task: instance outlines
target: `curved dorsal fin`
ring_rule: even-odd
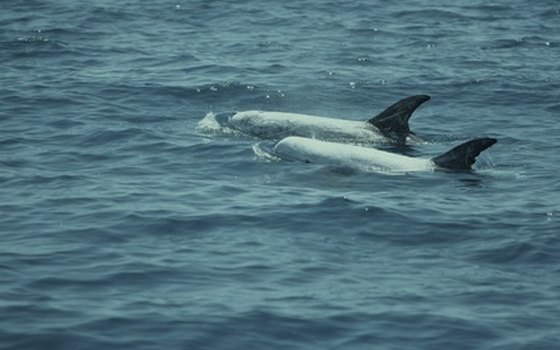
[[[366,121],[374,126],[386,137],[399,142],[405,142],[407,136],[411,133],[408,122],[413,112],[423,103],[429,100],[431,96],[425,95],[415,95],[403,99],[395,103],[376,116]]]
[[[432,161],[438,166],[442,168],[457,170],[466,170],[471,169],[471,167],[475,162],[477,156],[483,151],[495,144],[497,140],[493,138],[479,138],[464,143],[439,156],[432,158]]]

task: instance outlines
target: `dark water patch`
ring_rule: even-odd
[[[237,316],[235,322],[229,320],[206,326],[205,334],[197,336],[189,345],[206,348],[224,347],[254,347],[308,349],[311,343],[311,348],[349,348],[360,347],[365,344],[382,348],[405,347],[411,346],[467,348],[484,345],[497,338],[496,333],[458,318],[430,315],[392,313],[376,314],[344,314],[324,319],[317,319],[258,311],[254,311]],[[235,331],[229,326],[233,323],[237,324],[235,328],[240,336],[235,337],[236,343],[223,343],[225,339],[233,339],[228,335]],[[469,343],[453,341],[464,337],[472,339]],[[210,337],[215,332],[219,332],[220,337]],[[439,327],[442,323],[447,325],[446,329]],[[253,325],[259,325],[256,329]]]
[[[112,289],[111,285],[121,284],[120,292],[127,290],[134,291],[138,286],[142,286],[146,283],[153,284],[157,284],[163,281],[170,283],[174,278],[178,283],[179,279],[175,272],[164,268],[162,269],[150,264],[125,264],[120,266],[124,271],[115,270],[112,266],[101,266],[88,270],[88,277],[87,279],[67,273],[68,278],[62,278],[55,276],[45,276],[27,285],[28,288],[35,290],[55,292],[57,291],[61,294],[80,291],[87,292],[93,287],[97,287],[100,293],[104,288]]]
[[[457,296],[459,301],[462,303],[469,304],[476,303],[474,304],[484,303],[485,306],[480,307],[494,308],[498,308],[501,306],[505,306],[518,307],[523,305],[523,300],[531,299],[531,295],[520,286],[516,286],[518,290],[502,290],[492,289],[491,285],[479,288],[474,288],[468,292],[464,292]],[[515,281],[504,281],[504,283],[511,283],[511,286],[514,287]],[[517,322],[526,322],[521,320],[517,320]],[[543,320],[543,323],[548,322]],[[540,296],[544,298],[544,295]]]
[[[85,126],[85,123],[81,121],[77,120],[64,119],[60,119],[50,122],[48,125],[57,129],[62,130],[67,130],[80,127]]]
[[[29,324],[33,324],[39,320],[33,318],[34,316],[41,315],[48,315],[53,325],[56,324],[63,324],[80,316],[80,313],[73,310],[69,310],[59,309],[47,306],[46,303],[40,303],[37,305],[17,305],[2,307],[2,311],[10,313],[17,317],[19,326],[21,326],[20,322],[24,321]],[[16,330],[14,326],[9,328],[13,331]]]
[[[546,20],[554,20],[559,18],[560,16],[560,8],[556,7],[557,8],[552,7],[554,8],[550,8],[542,10],[543,11],[539,13],[539,17]]]
[[[377,237],[376,231],[381,235],[385,232],[404,230],[409,219],[395,212],[375,206],[369,205],[364,208],[363,204],[352,203],[349,199],[340,198],[338,199],[331,199],[326,202],[298,204],[283,208],[275,208],[276,210],[266,210],[266,217],[270,219],[271,224],[265,226],[278,230],[290,229],[291,226],[302,232],[310,231],[313,232],[313,228],[319,223],[326,223],[330,222],[334,225],[327,225],[320,231],[325,235],[337,235],[342,234],[348,236],[361,233],[367,226],[368,236],[373,235]],[[286,215],[290,216],[290,222],[283,222],[282,217]]]
[[[103,171],[99,171],[105,176],[114,177],[123,176],[128,176],[132,178],[139,177],[143,178],[146,177],[156,177],[164,174],[159,171],[141,165],[145,163],[151,164],[153,162],[144,161],[137,164],[129,165],[113,165],[106,167]]]
[[[154,61],[152,57],[140,57],[131,62],[136,65],[140,64],[144,67],[156,68],[167,67],[175,67],[179,70],[187,70],[190,68],[183,68],[188,64],[189,67],[193,65],[194,62],[202,63],[202,60],[196,56],[196,54],[192,52],[182,52],[167,56],[162,57],[161,61]]]
[[[446,21],[465,21],[469,18],[463,13],[459,13],[454,11],[449,10],[431,9],[423,9],[417,10],[410,10],[398,11],[393,14],[396,18],[408,19],[408,24],[412,23],[416,20],[422,22],[428,19],[436,20],[440,18],[445,18]]]
[[[11,136],[7,138],[5,138],[0,140],[0,147],[2,148],[3,152],[14,151],[15,151],[33,142],[33,140],[29,138],[16,136]],[[24,160],[19,160],[22,161]]]
[[[187,342],[188,346],[203,348],[230,347],[234,348],[245,347],[285,348],[302,349],[306,347],[302,344],[315,344],[319,346],[329,344],[332,340],[342,333],[345,327],[341,325],[330,325],[326,322],[308,320],[298,317],[255,310],[251,312],[241,314],[230,319],[218,320],[202,328],[197,335]],[[221,335],[217,337],[212,336],[213,333]],[[240,335],[236,337],[231,336],[236,333]],[[237,324],[237,327],[232,327],[231,324]],[[253,325],[259,325],[256,329]]]
[[[435,313],[418,314],[394,312],[378,315],[379,322],[369,321],[378,327],[373,331],[360,330],[353,339],[347,341],[344,345],[350,347],[360,344],[374,344],[390,348],[396,346],[400,347],[417,346],[421,343],[423,347],[434,348],[443,348],[466,349],[477,347],[486,346],[494,340],[499,339],[498,334],[493,330],[458,316],[439,315]],[[398,332],[386,332],[391,328],[400,330]],[[469,342],[458,341],[457,339],[469,339]],[[443,324],[447,327],[439,328]]]
[[[74,349],[78,350],[83,349],[103,348],[105,347],[117,349],[126,349],[132,346],[136,347],[140,346],[147,349],[149,348],[145,342],[126,341],[120,342],[113,340],[105,339],[95,336],[80,335],[79,333],[69,332],[67,328],[56,330],[51,330],[43,332],[7,332],[2,338],[6,340],[6,345],[15,348],[35,350],[43,349],[46,347],[54,349]]]
[[[546,111],[556,113],[560,112],[560,104],[553,104],[555,105],[551,105],[547,107],[546,106]]]
[[[152,235],[198,235],[207,232],[231,231],[234,227],[238,229],[242,225],[245,229],[258,230],[263,220],[258,217],[240,214],[223,215],[210,213],[205,215],[181,216],[153,216],[148,213],[141,213],[131,214],[122,222],[113,226],[112,230],[116,232],[124,231],[135,232],[143,232]]]
[[[473,228],[473,223],[457,223],[452,219],[439,222],[434,222],[411,218],[403,215],[398,222],[394,220],[389,221],[389,224],[383,219],[384,224],[379,226],[378,230],[372,230],[368,232],[364,232],[360,235],[369,240],[389,242],[394,245],[411,246],[430,246],[434,245],[456,243],[475,239],[479,238],[472,232],[477,230]],[[485,227],[481,223],[479,227]]]
[[[549,39],[546,39],[542,37],[537,36],[527,37],[526,36],[516,39],[498,39],[482,44],[481,47],[482,50],[503,50],[519,48],[534,49],[540,48],[544,49],[548,48],[552,48],[556,45]]]
[[[204,63],[191,66],[187,66],[181,70],[192,76],[191,84],[196,85],[204,84],[208,82],[208,79],[200,79],[197,75],[201,74],[222,76],[221,80],[216,83],[219,84],[224,81],[229,81],[234,80],[238,78],[238,74],[240,74],[244,71],[239,67],[235,65],[223,63],[221,64],[213,64]]]
[[[115,6],[111,4],[100,5],[86,6],[83,11],[84,17],[84,22],[91,23],[105,24],[114,25],[120,23],[128,23],[134,19],[134,18],[140,14],[137,13],[135,14],[132,7],[124,6]]]
[[[32,186],[35,185],[47,185],[62,186],[62,188],[69,186],[75,183],[81,183],[86,177],[82,175],[60,174],[47,176],[45,175],[39,175],[20,177],[18,185],[22,185],[27,184]]]
[[[139,128],[125,128],[127,129],[115,130],[97,130],[89,133],[89,135],[74,135],[74,137],[78,143],[79,146],[84,147],[104,147],[110,145],[121,145],[126,143],[135,142],[140,138],[149,138],[154,135],[147,130]]]
[[[529,264],[545,264],[558,263],[560,260],[560,255],[554,251],[533,242],[527,241],[504,241],[492,244],[494,247],[490,249],[482,249],[474,254],[472,257],[475,261],[481,261],[496,264],[508,265],[528,263]]]

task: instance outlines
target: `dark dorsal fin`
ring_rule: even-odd
[[[413,112],[423,103],[429,100],[431,96],[425,95],[415,95],[403,99],[395,103],[376,116],[368,120],[368,122],[377,128],[386,137],[399,142],[405,142],[407,136],[411,133],[408,122]]]
[[[483,151],[495,144],[497,140],[493,138],[480,138],[469,141],[457,146],[445,153],[432,159],[437,166],[443,168],[457,170],[466,170],[471,169],[471,167],[475,162],[477,156]]]

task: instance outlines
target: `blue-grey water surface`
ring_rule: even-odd
[[[0,13],[0,349],[560,349],[560,126],[560,1],[537,1],[341,1],[199,0],[145,1],[1,0]],[[428,142],[401,150],[412,156],[430,157],[473,137],[494,136],[499,142],[480,156],[474,172],[369,173],[321,165],[266,160],[253,152],[258,139],[204,132],[198,124],[207,114],[235,110],[263,109],[365,120],[404,96],[427,93],[433,98],[414,113],[410,126]]]

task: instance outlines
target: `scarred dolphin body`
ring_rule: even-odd
[[[409,127],[409,120],[413,112],[423,103],[431,98],[426,95],[415,95],[403,99],[395,103],[376,116],[366,121],[357,121],[284,112],[250,111],[217,114],[216,119],[220,124],[234,129],[244,134],[262,139],[277,140],[290,136],[298,136],[331,141],[348,142],[357,144],[370,143],[404,143],[414,134]]]

